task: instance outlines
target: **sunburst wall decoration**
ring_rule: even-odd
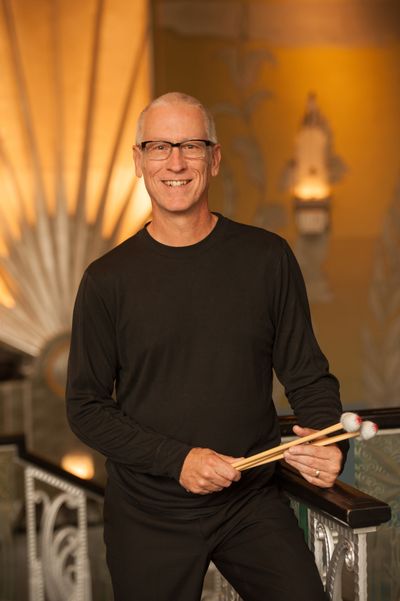
[[[69,330],[73,303],[81,276],[87,264],[136,230],[149,215],[150,207],[146,192],[135,182],[130,153],[137,114],[150,97],[148,8],[146,1],[110,0],[88,0],[84,2],[65,0],[45,0],[25,1],[1,0],[0,25],[0,64],[2,76],[0,95],[0,340],[34,357],[42,356],[45,349]]]

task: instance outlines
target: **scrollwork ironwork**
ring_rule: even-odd
[[[86,497],[83,491],[67,483],[36,468],[27,467],[25,472],[28,534],[29,580],[30,596],[33,601],[44,601],[46,596],[53,601],[91,601],[91,583],[87,547]],[[73,517],[65,524],[60,522],[61,512],[66,509],[72,511]],[[36,489],[37,481],[52,488],[52,494],[42,489]],[[41,511],[40,524],[37,524],[38,507]]]
[[[342,597],[341,593],[342,583],[342,570],[344,564],[350,570],[354,570],[355,566],[355,556],[353,543],[346,538],[344,538],[336,545],[330,559],[326,580],[326,590],[330,598],[334,601],[341,601]]]
[[[354,601],[367,601],[367,563],[366,540],[367,534],[376,528],[369,528],[354,530],[343,523],[331,518],[325,514],[309,509],[310,548],[314,553],[317,566],[330,601],[342,601],[342,583],[343,567],[346,566],[347,570],[353,573],[354,585]],[[240,596],[223,577],[219,574],[220,586],[220,594],[219,601],[241,601]]]
[[[335,538],[337,538],[337,533],[332,531],[328,526],[320,521],[316,521],[314,528],[315,528],[315,541],[314,550],[315,558],[323,583],[326,584],[327,571],[330,560],[332,556],[335,545]]]
[[[342,601],[342,578],[344,565],[353,574],[354,586],[354,601],[367,601],[367,555],[366,538],[367,534],[376,528],[352,529],[345,524],[333,519],[322,513],[318,513],[310,510],[311,537],[310,544],[311,548],[314,552],[317,566],[329,597],[330,601]],[[323,544],[323,551],[320,550]]]

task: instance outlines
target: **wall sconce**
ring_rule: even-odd
[[[321,235],[329,231],[330,225],[330,197],[316,200],[304,199],[294,195],[294,208],[296,225],[298,230],[302,235],[309,236]]]
[[[287,165],[285,172],[285,187],[289,189],[293,199],[295,221],[298,235],[295,245],[295,252],[303,272],[310,300],[324,302],[331,300],[332,294],[326,277],[322,270],[322,264],[327,254],[331,221],[332,183],[340,180],[345,169],[343,161],[332,152],[333,140],[331,130],[327,121],[320,112],[314,94],[309,94],[305,114],[295,140],[294,156]]]

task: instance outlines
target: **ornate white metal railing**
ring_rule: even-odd
[[[308,509],[309,533],[309,545],[315,556],[316,563],[323,583],[328,596],[331,601],[343,601],[342,587],[343,579],[343,570],[346,569],[353,573],[354,581],[354,601],[367,601],[367,552],[366,539],[369,532],[375,531],[377,527],[354,529],[343,523],[330,517],[322,512]],[[225,579],[220,575],[220,585],[221,595],[217,601],[242,601],[240,597]],[[295,510],[298,502],[295,502]]]
[[[83,490],[37,467],[27,466],[25,470],[25,481],[30,601],[45,601],[46,597],[54,601],[92,601],[91,586],[90,564],[88,556],[87,497]],[[342,601],[342,575],[344,569],[352,571],[354,579],[354,601],[367,601],[367,557],[366,538],[368,533],[374,531],[375,527],[355,529],[321,512],[309,509],[308,514],[310,547],[314,553],[318,569],[329,597],[333,601]],[[240,597],[212,565],[210,569],[213,579],[213,589],[203,593],[203,601],[241,601]],[[60,524],[59,516],[64,508],[68,509],[69,516],[68,523]]]
[[[343,570],[346,569],[353,574],[353,589],[354,601],[367,601],[367,536],[369,532],[375,531],[376,527],[353,529],[342,523],[314,510],[309,510],[310,536],[310,547],[314,553],[317,566],[329,598],[333,601],[343,601]]]
[[[92,526],[101,529],[101,515],[98,511],[102,502],[103,489],[93,483],[84,481],[72,475],[26,451],[23,436],[1,438],[1,450],[17,446],[19,462],[24,465],[29,601],[109,601],[113,594],[101,582],[101,591],[92,593],[92,576],[96,576],[97,558],[91,554],[89,560],[88,537],[93,535]],[[367,601],[367,534],[376,530],[378,525],[390,519],[390,507],[385,503],[354,488],[339,482],[330,489],[323,490],[309,484],[296,473],[283,467],[280,474],[282,487],[291,498],[300,522],[304,524],[304,511],[308,514],[307,527],[310,546],[314,553],[321,578],[331,601],[342,601],[342,577],[348,570],[352,577],[354,592],[352,598],[356,601]],[[240,597],[211,564],[201,601],[240,601]],[[88,529],[88,503],[90,510],[90,521]],[[99,545],[97,541],[95,553],[99,554]]]
[[[53,601],[91,601],[91,585],[90,566],[88,556],[87,505],[87,496],[83,490],[37,467],[27,466],[25,470],[25,484],[29,578],[29,589],[30,601],[44,601],[49,598]],[[68,520],[67,524],[60,524],[59,519],[62,508],[67,508],[73,520]]]

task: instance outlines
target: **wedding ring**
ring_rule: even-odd
[[[320,474],[320,470],[316,469],[315,472],[314,476],[315,478],[319,478]]]

